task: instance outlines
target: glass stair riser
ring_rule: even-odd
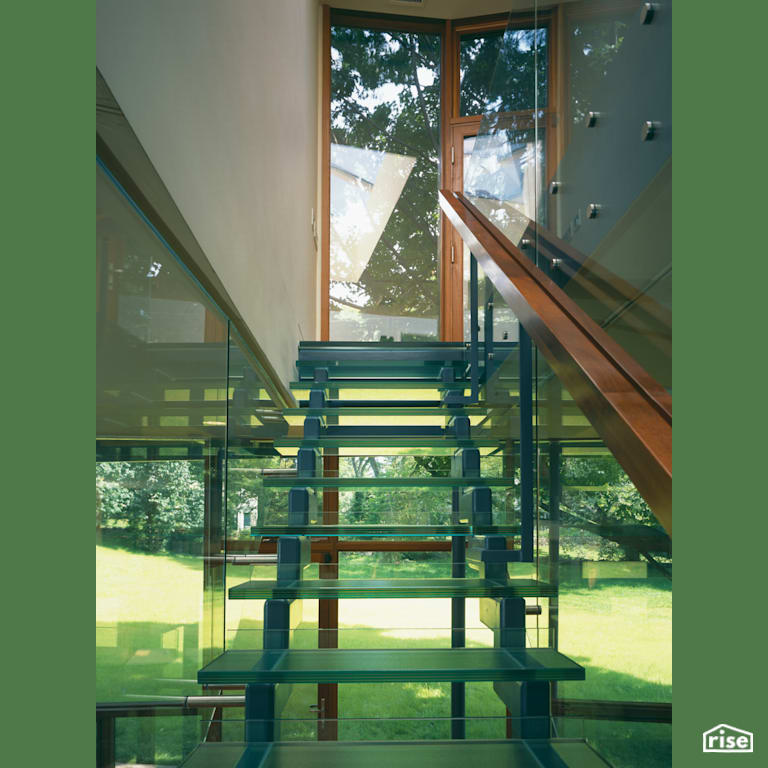
[[[463,597],[557,597],[557,586],[524,578],[502,581],[474,578],[411,578],[405,579],[306,579],[290,582],[266,580],[253,580],[231,587],[228,592],[230,599],[351,599],[374,598],[440,598]]]
[[[515,535],[520,533],[520,525],[473,526],[467,525],[386,525],[364,524],[343,524],[335,525],[313,524],[299,526],[275,525],[252,526],[251,535],[261,537],[296,536],[334,537],[335,536],[361,538],[391,537],[396,538],[435,536],[454,536]]]
[[[541,740],[528,740],[507,739],[498,741],[459,740],[412,742],[354,742],[332,741],[255,743],[251,744],[219,743],[200,744],[183,763],[183,768],[434,768],[467,768],[474,765],[482,765],[488,768],[610,768],[608,764],[584,741],[563,739]]]
[[[324,649],[227,651],[198,672],[198,682],[202,685],[220,685],[246,683],[344,683],[407,682],[555,681],[584,680],[584,668],[551,648],[539,648],[514,650],[497,648],[367,649]]]
[[[439,488],[462,487],[499,487],[504,488],[515,487],[515,478],[501,477],[479,478],[449,477],[297,477],[264,476],[263,481],[263,486],[273,488],[291,488],[296,487],[342,489],[369,488]]]

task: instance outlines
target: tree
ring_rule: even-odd
[[[565,526],[582,530],[601,538],[599,557],[606,559],[638,559],[642,557],[664,575],[671,575],[668,567],[660,561],[659,557],[667,558],[671,557],[671,540],[658,522],[650,509],[616,460],[611,456],[573,457],[563,458],[561,477],[564,493],[560,505],[561,523]],[[542,497],[539,503],[545,513],[549,513],[549,482],[542,482]]]
[[[438,244],[440,217],[437,198],[440,142],[440,39],[437,35],[408,32],[391,32],[334,26],[331,31],[332,57],[331,90],[331,128],[333,143],[414,157],[415,162],[397,203],[363,273],[357,283],[337,281],[331,288],[331,310],[347,306],[377,314],[437,318],[439,306],[438,269]]]
[[[157,552],[166,546],[172,533],[177,530],[200,531],[203,524],[203,499],[202,462],[178,461],[159,462],[109,462],[97,463],[97,500],[99,504],[101,527],[110,525],[124,528],[131,546],[142,551]]]

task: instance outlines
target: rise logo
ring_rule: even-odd
[[[724,724],[719,724],[703,733],[703,752],[708,753],[753,753],[753,733]]]

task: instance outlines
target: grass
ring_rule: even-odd
[[[204,639],[211,631],[202,597],[202,562],[198,557],[142,553],[97,546],[97,701],[132,700],[199,693],[195,675],[203,660]],[[559,684],[558,695],[573,698],[667,701],[671,700],[671,587],[665,580],[606,580],[590,585],[580,577],[578,566],[561,567],[560,650],[587,668],[586,681]],[[344,717],[361,719],[342,724],[339,738],[392,739],[449,737],[450,683],[410,684],[340,685],[339,704]],[[450,600],[386,600],[340,600],[339,647],[444,647],[450,643]],[[570,721],[566,726],[588,736],[617,765],[663,766],[669,764],[667,727],[591,722],[579,725]],[[449,564],[444,558],[418,561],[351,553],[341,565],[342,578],[448,576]],[[470,722],[467,736],[479,738],[504,737],[504,708],[489,683],[467,684],[467,716],[486,719]],[[226,604],[227,648],[261,648],[263,601],[232,601]],[[173,763],[200,739],[196,718],[167,718],[155,722],[156,761]],[[295,686],[283,716],[296,719],[284,728],[283,738],[315,737],[314,715],[308,708],[316,703],[316,686]],[[120,721],[118,735],[120,761],[142,760],[142,744],[148,739],[146,718]],[[293,638],[295,647],[316,647],[318,601],[303,601],[303,619]],[[468,645],[493,645],[492,633],[479,622],[479,600],[467,600]],[[246,568],[234,566],[228,569],[228,586],[252,577],[274,578],[273,567]],[[528,617],[529,637],[547,643],[546,603],[541,617]],[[225,726],[225,734],[241,738],[242,722]],[[228,718],[242,719],[242,710],[228,710]],[[379,718],[402,718],[385,722]]]

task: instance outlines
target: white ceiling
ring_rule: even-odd
[[[533,10],[535,0],[426,0],[421,4],[401,3],[394,0],[332,0],[328,2],[332,8],[356,10],[381,13],[398,14],[449,19],[518,11]]]

